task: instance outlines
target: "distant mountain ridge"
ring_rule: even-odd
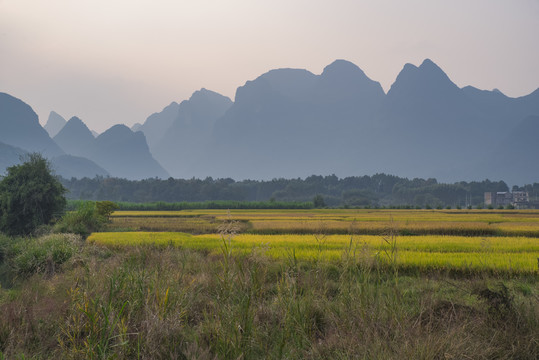
[[[538,133],[539,89],[526,96],[511,98],[496,90],[488,91],[469,86],[459,88],[433,60],[426,59],[419,66],[406,63],[386,95],[378,82],[369,78],[357,65],[345,60],[337,60],[325,67],[320,76],[303,69],[273,69],[237,88],[234,100],[204,88],[195,92],[188,100],[173,102],[131,129],[121,125],[114,126],[96,138],[80,119],[71,118],[54,137],[59,147],[38,127],[37,116],[29,106],[6,94],[0,96],[0,125],[0,142],[4,142],[4,158],[12,159],[18,148],[28,151],[42,151],[55,158],[67,153],[76,159],[83,157],[92,161],[110,175],[136,179],[151,177],[215,177],[241,179],[264,179],[306,177],[312,174],[335,174],[340,177],[366,174],[387,173],[408,177],[436,178],[444,182],[464,180],[506,179],[518,184],[539,182],[535,161],[539,154],[535,139]]]
[[[152,152],[156,158],[161,163],[175,176],[184,176],[186,172],[199,166],[199,162],[208,162],[207,158],[199,156],[205,153],[204,149],[210,146],[215,122],[232,106],[232,102],[229,98],[204,88],[193,93],[189,100],[182,101],[176,108],[176,114],[167,130],[163,132],[162,137],[153,145]],[[163,112],[170,108],[169,105]],[[145,129],[141,127],[142,132]]]
[[[45,129],[43,129],[39,123],[38,116],[29,105],[18,99],[6,93],[0,93],[0,142],[23,149],[27,151],[40,152],[47,156],[56,156],[64,154],[58,146],[49,136]]]
[[[90,151],[90,147],[94,144],[95,138],[89,129],[83,121],[77,117],[72,117],[63,127],[53,139],[66,153],[76,156],[85,156]]]
[[[116,125],[96,138],[84,123],[78,117],[72,117],[69,121],[62,125],[62,118],[52,111],[48,123],[50,132],[62,127],[52,140],[44,128],[40,126],[37,115],[28,104],[7,94],[0,93],[0,175],[4,172],[7,167],[20,163],[24,156],[31,152],[37,152],[41,153],[50,160],[52,168],[57,174],[68,178],[75,177],[80,178],[84,177],[107,176],[124,177],[128,179],[141,179],[157,177],[166,178],[168,174],[151,155],[143,132],[134,133],[124,125]]]
[[[167,178],[168,174],[152,156],[142,132],[134,132],[124,125],[115,125],[96,138],[80,118],[72,117],[54,138],[58,145],[68,154],[88,159],[102,168],[101,173],[109,174],[116,177],[123,177],[129,179],[141,179],[153,177]]]
[[[172,113],[179,117],[180,109],[192,101],[171,104],[163,112],[152,115],[140,129],[152,137],[150,127],[164,134],[158,141],[149,141],[152,152],[175,177],[231,177],[237,179],[269,179],[277,177],[305,177],[311,174],[336,174],[343,176],[384,172],[413,177],[435,177],[447,181],[482,179],[487,175],[502,179],[507,175],[502,167],[493,165],[500,154],[493,151],[525,117],[539,114],[539,89],[529,95],[518,98],[507,97],[498,90],[487,91],[468,86],[460,89],[441,68],[428,58],[419,65],[405,64],[386,95],[378,82],[371,79],[356,65],[345,60],[337,60],[324,68],[322,74],[316,75],[304,69],[279,69],[271,70],[237,89],[234,102],[222,107],[212,116],[211,129],[205,126],[203,131],[193,131],[193,125],[203,121],[171,121]],[[522,182],[538,180],[527,162],[519,175],[509,177]],[[202,108],[191,110],[191,119],[203,119]]]
[[[54,111],[51,111],[48,118],[47,122],[44,128],[48,133],[51,138],[55,136],[63,127],[66,123],[67,121],[60,115]]]

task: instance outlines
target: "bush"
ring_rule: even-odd
[[[108,209],[108,207],[101,207],[101,214],[97,206],[95,202],[85,202],[80,204],[78,210],[66,213],[60,221],[56,224],[55,229],[56,232],[65,233],[74,233],[86,237],[93,232],[101,230],[108,221],[108,217],[101,215],[106,214],[104,209]]]
[[[11,250],[14,242],[13,238],[4,235],[0,233],[0,264],[2,264],[6,259],[10,257]]]
[[[317,194],[313,199],[313,206],[316,208],[322,208],[326,206],[324,199],[322,196],[323,195]]]
[[[21,239],[12,244],[11,251],[13,257],[7,260],[10,266],[16,275],[22,277],[28,277],[37,273],[51,275],[58,271],[58,268],[72,257],[77,251],[80,241],[80,237],[73,234],[54,234],[38,238],[28,239]]]
[[[118,209],[119,209],[119,206],[115,203],[111,201],[97,201],[95,204],[98,215],[108,220],[113,212]]]

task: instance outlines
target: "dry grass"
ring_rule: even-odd
[[[0,289],[0,356],[7,358],[41,358],[84,359],[88,358],[147,359],[225,359],[284,358],[288,359],[369,358],[403,359],[467,358],[536,359],[538,354],[539,291],[536,278],[518,278],[505,280],[510,307],[496,309],[495,303],[478,295],[487,290],[504,297],[495,278],[453,279],[444,277],[406,276],[380,272],[363,266],[359,258],[349,257],[336,264],[304,262],[293,258],[275,261],[254,252],[243,256],[216,255],[171,247],[133,247],[112,251],[88,244],[82,250],[78,260],[50,279],[38,274],[11,290]]]

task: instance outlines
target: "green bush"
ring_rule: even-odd
[[[9,237],[0,233],[0,264],[1,264],[9,258],[13,248],[14,240],[12,237]]]
[[[76,211],[69,212],[64,215],[60,221],[56,224],[55,229],[56,232],[65,233],[74,233],[86,237],[93,232],[101,230],[108,221],[108,217],[101,215],[95,202],[83,202]]]
[[[12,258],[7,259],[10,266],[16,275],[22,277],[27,277],[37,273],[52,275],[57,272],[58,268],[72,257],[77,252],[81,238],[73,234],[54,234],[38,238],[24,239],[20,239],[12,244],[11,251]]]
[[[119,206],[115,203],[111,201],[97,201],[95,204],[98,215],[108,220],[113,212],[118,209],[119,209]]]

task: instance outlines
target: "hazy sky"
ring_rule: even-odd
[[[539,0],[409,0],[405,1],[315,0],[36,0],[0,0],[0,92],[6,92],[30,104],[38,114],[43,125],[52,109],[66,118],[77,115],[91,128],[100,132],[117,123],[133,125],[172,102],[186,99],[196,90],[205,87],[233,98],[237,87],[271,69],[284,67],[305,68],[318,75],[332,61],[340,58],[352,61],[388,90],[405,63],[420,64],[424,58],[430,58],[441,67],[458,86],[472,85],[482,89],[497,88],[512,97],[526,95],[539,87]]]

